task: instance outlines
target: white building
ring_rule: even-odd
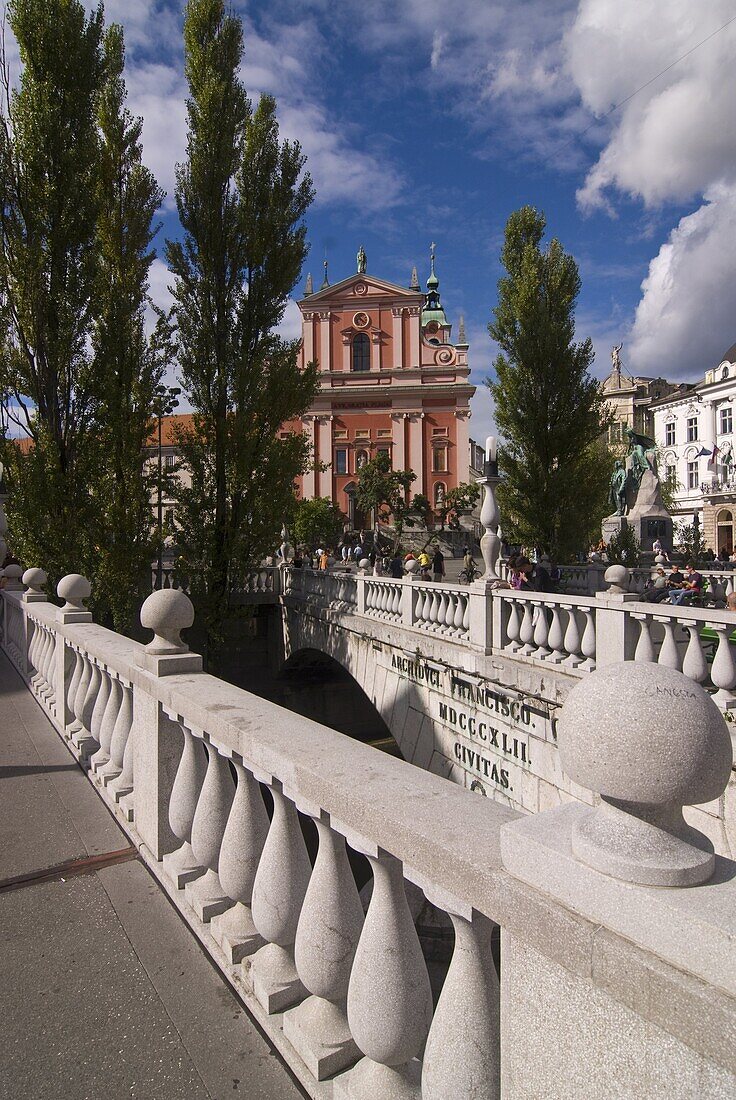
[[[736,459],[734,429],[736,410],[736,343],[725,354],[717,367],[706,371],[704,381],[652,402],[650,407],[654,423],[654,435],[661,458],[661,476],[675,485],[673,520],[691,524],[697,515],[707,545],[717,553],[725,546],[730,552],[736,544]]]

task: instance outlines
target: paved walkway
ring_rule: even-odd
[[[0,1100],[226,1100],[297,1100],[305,1095],[243,1009],[147,870],[4,655],[0,655]]]

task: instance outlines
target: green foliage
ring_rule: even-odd
[[[429,522],[433,514],[431,505],[426,495],[421,493],[415,493],[412,498],[405,520],[406,526],[414,526],[415,516],[423,526],[428,527]]]
[[[639,564],[641,553],[641,545],[636,536],[634,529],[630,524],[623,525],[618,534],[614,534],[607,543],[606,551],[609,562],[613,564],[623,564],[630,568]]]
[[[330,498],[326,498],[301,499],[296,502],[292,523],[292,531],[293,541],[296,546],[304,546],[313,550],[320,546],[333,546],[342,534],[345,517]]]
[[[385,452],[378,452],[375,457],[364,465],[358,473],[358,484],[356,492],[356,504],[364,513],[374,510],[379,519],[386,523],[392,521],[394,527],[396,547],[399,545],[404,527],[412,524],[410,514],[413,505],[407,505],[408,490],[417,477],[412,470],[392,470],[390,456]]]
[[[176,343],[182,383],[195,411],[192,428],[179,434],[178,445],[192,482],[176,489],[181,567],[190,580],[192,596],[203,614],[210,643],[216,641],[244,571],[274,547],[282,521],[293,508],[293,482],[308,462],[308,443],[299,429],[282,440],[279,428],[307,410],[318,385],[316,365],[298,370],[299,341],[284,341],[274,334],[306,255],[304,216],[314,196],[309,175],[303,174],[304,158],[297,142],[280,142],[273,98],[264,94],[254,112],[238,75],[243,53],[241,20],[225,11],[223,0],[188,0],[184,24],[185,69],[189,88],[187,161],[177,167],[176,199],[184,239],[167,243],[166,255],[174,278]]]
[[[43,565],[53,583],[68,571],[90,572],[98,556],[93,533],[94,506],[88,489],[94,477],[95,451],[90,418],[93,404],[90,384],[93,368],[90,345],[95,309],[99,248],[97,239],[99,139],[96,122],[104,71],[101,6],[88,16],[80,0],[12,0],[8,7],[8,19],[18,44],[23,68],[18,89],[8,93],[8,109],[0,113],[0,233],[0,300],[2,304],[3,353],[0,362],[0,388],[18,409],[17,420],[33,441],[27,454],[6,443],[4,449],[9,485],[8,513],[15,552],[29,565]]]
[[[444,503],[436,509],[440,523],[440,529],[444,530],[448,520],[452,523],[453,518],[456,518],[459,513],[471,511],[475,506],[479,498],[480,488],[477,483],[461,483],[446,493]]]
[[[544,216],[528,205],[509,216],[501,258],[507,274],[498,281],[498,302],[488,332],[501,348],[495,363],[495,378],[486,381],[496,403],[495,418],[505,443],[499,454],[499,467],[504,477],[498,491],[504,535],[525,545],[546,548],[560,561],[586,543],[592,513],[601,507],[608,489],[604,463],[590,460],[608,422],[601,394],[589,371],[593,356],[591,340],[575,343],[574,310],[580,288],[579,268],[555,238],[543,249],[541,244],[546,225]]]
[[[142,119],[134,119],[125,107],[126,93],[123,77],[124,51],[122,28],[112,25],[104,37],[105,79],[97,111],[101,138],[98,184],[98,215],[97,238],[99,248],[91,387],[95,412],[96,476],[90,493],[95,506],[95,543],[103,550],[92,578],[98,615],[110,619],[117,630],[130,629],[144,590],[140,591],[137,581],[144,579],[150,588],[150,562],[153,556],[150,501],[155,481],[155,470],[145,465],[144,449],[152,427],[154,390],[162,375],[167,351],[165,323],[162,318],[152,341],[145,334],[144,319],[149,269],[155,255],[150,246],[156,229],[153,219],[164,196],[151,173],[142,163],[141,135]]]
[[[706,548],[705,543],[700,526],[693,523],[689,524],[682,522],[676,525],[673,539],[675,547],[684,557],[685,563],[690,562],[697,564],[703,561]]]

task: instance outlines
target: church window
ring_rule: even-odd
[[[437,473],[447,472],[447,447],[441,446],[443,447],[436,447],[433,452],[433,463],[432,470]]]
[[[665,446],[671,446],[675,445],[675,433],[676,429],[674,421],[666,423],[665,428]]]
[[[676,467],[673,463],[666,466],[666,482],[672,492],[676,489],[677,485]]]
[[[354,336],[352,344],[352,371],[357,372],[363,372],[370,370],[370,342],[368,336],[364,333],[359,333]]]
[[[347,449],[341,448],[335,449],[335,474],[347,474],[348,470],[347,463],[347,456],[348,454]]]
[[[720,410],[720,432],[725,435],[733,433],[733,415],[731,406]]]
[[[377,438],[392,438],[392,429],[390,428],[385,429],[380,427],[377,431]]]
[[[698,441],[698,417],[691,417],[687,419],[687,442]]]
[[[722,372],[722,380],[726,380],[727,379],[729,375],[729,371],[728,366],[724,366]]]

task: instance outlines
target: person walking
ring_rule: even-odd
[[[445,570],[444,557],[438,546],[432,560],[432,568],[433,578],[435,582],[441,581],[445,575]]]
[[[402,578],[404,574],[403,566],[399,552],[397,550],[390,561],[389,570],[390,576],[393,578],[398,579]]]

